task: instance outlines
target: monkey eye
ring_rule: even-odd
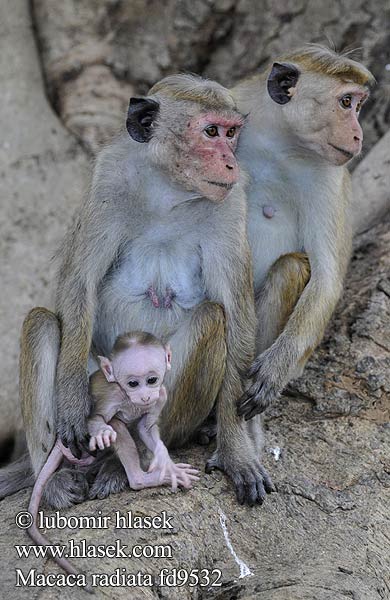
[[[230,127],[226,133],[226,136],[229,138],[233,138],[235,135],[236,131],[236,127]]]
[[[349,109],[352,107],[352,97],[350,94],[346,94],[341,98],[339,102],[342,107],[342,108]]]
[[[213,125],[208,125],[204,130],[206,134],[210,137],[214,137],[218,136],[218,130],[217,126]]]
[[[147,380],[147,384],[150,385],[155,385],[158,381],[158,377],[154,376],[153,377],[149,377]]]
[[[134,388],[138,387],[139,383],[139,382],[134,380],[130,380],[128,383],[128,384],[130,388]]]

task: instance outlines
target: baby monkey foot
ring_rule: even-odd
[[[175,463],[169,459],[163,466],[155,468],[153,471],[148,470],[148,475],[157,475],[159,483],[156,485],[170,485],[172,490],[173,491],[177,491],[178,486],[187,489],[191,488],[194,483],[199,480],[199,471],[191,466],[193,465],[185,463]]]

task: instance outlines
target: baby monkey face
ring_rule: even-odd
[[[105,357],[100,357],[101,368],[108,381],[119,383],[133,404],[140,406],[149,407],[153,406],[159,398],[161,385],[162,386],[166,370],[170,368],[170,360],[171,356],[169,348],[165,348],[162,346],[142,346],[138,345],[127,349],[114,356],[111,361]]]

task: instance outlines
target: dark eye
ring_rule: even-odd
[[[128,382],[128,384],[130,388],[134,388],[138,387],[139,384],[138,381],[132,380]]]
[[[210,137],[214,137],[218,136],[218,130],[217,126],[213,125],[209,125],[211,126],[206,127],[204,131]]]
[[[350,95],[344,95],[340,100],[340,104],[343,108],[348,109],[352,107],[352,96]]]
[[[235,127],[231,127],[227,132],[226,135],[228,138],[232,138],[234,137],[236,132],[236,128]]]
[[[147,384],[149,385],[153,385],[157,383],[158,379],[158,377],[152,376],[154,377],[149,377],[147,380]]]

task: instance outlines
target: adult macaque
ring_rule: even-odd
[[[112,444],[125,470],[131,489],[139,489],[167,484],[175,491],[179,485],[185,488],[190,488],[193,482],[199,479],[197,475],[198,471],[187,464],[175,464],[170,458],[166,447],[160,438],[158,420],[167,399],[167,393],[163,382],[166,371],[171,369],[171,352],[169,346],[165,347],[155,336],[144,332],[130,332],[116,338],[110,359],[99,355],[100,369],[90,377],[90,389],[94,404],[92,415],[88,420],[88,431],[90,435],[89,451],[107,448]],[[137,447],[126,426],[136,421],[138,433],[145,445],[153,454],[153,459],[146,474],[141,468]]]
[[[243,394],[245,377],[254,357],[254,305],[251,261],[246,235],[246,200],[235,155],[237,140],[243,121],[229,92],[217,83],[186,75],[170,76],[154,86],[146,98],[131,98],[127,120],[128,135],[122,135],[100,154],[95,167],[91,190],[62,249],[56,299],[56,313],[37,307],[26,318],[22,331],[20,384],[22,407],[33,471],[38,474],[57,435],[76,456],[86,439],[89,409],[87,363],[91,353],[107,356],[119,332],[135,330],[148,331],[170,345],[177,359],[166,381],[169,400],[162,413],[160,422],[162,438],[167,445],[179,445],[189,440],[217,402],[217,448],[208,466],[221,468],[233,479],[239,502],[260,503],[273,486],[258,458],[259,435],[236,414],[236,401]],[[46,500],[54,507],[67,506],[88,496],[87,480],[70,469],[61,469],[54,474],[46,487]],[[124,488],[128,479],[116,458],[104,463],[89,493],[90,497],[102,497]]]
[[[253,260],[256,307],[258,322],[256,341],[258,355],[249,373],[255,380],[239,402],[239,414],[248,419],[262,411],[290,380],[300,374],[308,358],[320,340],[340,295],[351,249],[351,218],[348,212],[351,196],[350,176],[344,165],[361,152],[363,135],[358,119],[361,106],[368,97],[368,86],[374,79],[364,66],[346,57],[319,46],[307,46],[302,49],[279,58],[267,71],[237,85],[232,91],[241,112],[249,113],[248,124],[240,139],[239,157],[252,179],[248,199],[248,232]]]

